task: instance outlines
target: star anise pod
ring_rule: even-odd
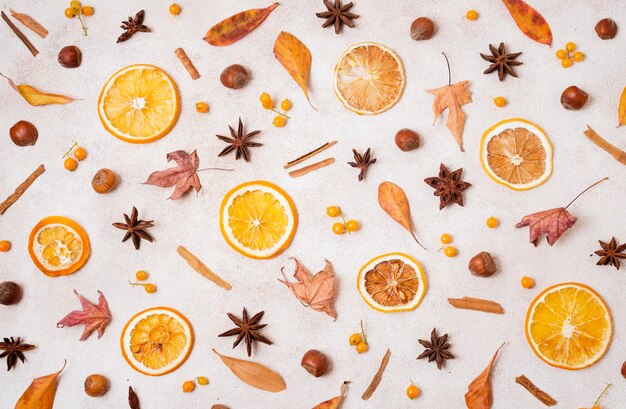
[[[451,173],[444,164],[440,164],[440,171],[438,177],[431,177],[424,179],[425,183],[435,189],[434,195],[440,197],[440,210],[449,204],[456,203],[463,207],[463,199],[462,192],[471,186],[471,184],[461,180],[463,168],[458,169]]]
[[[500,81],[504,81],[507,74],[517,78],[517,74],[512,67],[521,65],[524,63],[514,60],[523,53],[522,52],[507,54],[504,43],[502,41],[497,49],[493,45],[489,44],[489,48],[492,55],[480,54],[483,59],[492,63],[484,72],[485,75],[496,71],[497,70]]]
[[[619,270],[621,264],[620,259],[626,259],[626,255],[624,252],[626,249],[626,243],[622,244],[618,246],[615,237],[612,238],[609,243],[604,242],[599,240],[599,244],[601,245],[602,249],[594,252],[595,254],[601,257],[597,263],[597,265],[613,265]]]
[[[231,137],[217,135],[217,138],[224,142],[230,144],[220,152],[218,156],[219,157],[226,155],[235,149],[235,159],[237,160],[242,157],[248,163],[250,160],[249,148],[262,146],[263,144],[251,141],[249,140],[257,135],[262,131],[258,130],[245,134],[242,122],[240,117],[239,121],[237,133],[235,133],[234,129],[229,125]]]
[[[117,38],[117,43],[125,41],[129,39],[134,34],[137,32],[151,32],[150,28],[143,24],[145,14],[144,10],[140,10],[135,16],[134,18],[129,16],[127,21],[123,21],[120,27],[126,31]]]
[[[136,250],[139,250],[141,238],[150,242],[154,241],[153,237],[146,231],[149,228],[154,226],[153,220],[146,221],[138,219],[138,212],[135,206],[133,207],[130,218],[125,212],[124,215],[125,223],[113,223],[113,226],[119,229],[127,231],[122,241],[123,243],[132,237],[133,244]]]
[[[18,358],[23,364],[25,360],[24,352],[34,349],[35,347],[34,345],[22,343],[21,338],[14,339],[13,336],[9,338],[3,338],[4,342],[0,342],[0,351],[5,351],[0,354],[0,358],[6,357],[7,361],[7,371],[9,371],[16,365]]]
[[[358,180],[361,181],[365,178],[368,169],[370,165],[376,162],[376,158],[371,158],[371,148],[368,148],[363,155],[357,152],[356,149],[352,149],[355,162],[348,162],[348,164],[354,168],[360,169],[360,172],[358,176]]]
[[[340,0],[335,0],[334,5],[328,0],[323,0],[324,4],[328,11],[316,13],[316,17],[323,18],[327,20],[321,25],[324,29],[334,24],[335,32],[336,34],[340,34],[342,26],[344,24],[351,28],[355,27],[353,20],[359,18],[359,16],[348,11],[354,6],[352,2],[346,4],[342,6]]]
[[[433,328],[430,341],[419,339],[418,342],[426,349],[416,358],[419,359],[428,358],[428,362],[435,361],[439,370],[441,369],[446,360],[455,358],[453,354],[449,350],[452,346],[447,342],[448,338],[448,334],[444,334],[443,336],[438,336],[436,328]]]
[[[273,345],[271,341],[258,332],[263,328],[267,326],[267,324],[258,324],[264,315],[264,311],[262,311],[249,318],[246,308],[244,307],[241,319],[230,313],[227,314],[230,319],[237,327],[218,335],[220,337],[224,337],[238,335],[233,345],[233,349],[243,340],[245,340],[247,350],[247,354],[250,358],[252,350],[252,344],[255,342],[262,342],[269,345]]]

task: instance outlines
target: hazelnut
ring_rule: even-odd
[[[97,171],[92,180],[92,187],[97,193],[102,194],[108,193],[115,189],[118,182],[118,178],[114,171],[104,168]]]
[[[410,31],[410,35],[412,39],[418,41],[423,40],[427,40],[433,37],[436,30],[435,26],[432,20],[426,17],[420,17],[415,19],[411,25]]]
[[[588,100],[589,95],[584,91],[577,87],[572,85],[564,90],[561,96],[560,101],[563,107],[568,110],[578,110],[584,107]]]
[[[625,361],[622,366],[621,371],[622,376],[625,378],[626,378],[626,361]]]
[[[600,38],[604,40],[612,39],[616,36],[617,30],[617,25],[614,20],[608,18],[604,18],[597,23],[595,27],[595,31]]]
[[[14,282],[8,281],[6,282],[0,283],[0,304],[5,305],[12,305],[17,304],[21,300],[22,296],[22,290],[20,286]]]
[[[211,409],[230,409],[229,407],[221,404],[216,404],[211,406]]]
[[[320,351],[312,349],[306,352],[303,357],[301,362],[301,366],[305,369],[311,374],[315,377],[319,377],[323,375],[328,372],[330,366],[330,362],[328,357]]]
[[[37,142],[38,136],[38,131],[36,127],[30,122],[21,120],[16,123],[11,127],[9,132],[11,140],[18,146],[22,147],[27,146],[33,146]]]
[[[409,129],[404,128],[397,132],[395,136],[395,142],[399,149],[406,152],[416,149],[420,146],[420,139],[419,134]]]
[[[248,78],[248,72],[242,65],[236,64],[228,67],[221,73],[220,78],[221,83],[226,87],[232,89],[240,89],[245,85]]]
[[[108,392],[109,388],[109,382],[107,378],[101,375],[97,374],[91,374],[85,379],[84,384],[84,390],[86,394],[92,397],[98,397],[102,396]]]
[[[76,68],[80,66],[82,61],[82,52],[78,47],[74,46],[66,46],[59,51],[58,57],[58,61],[60,65],[66,68]]]
[[[497,269],[496,265],[490,253],[486,252],[481,252],[474,256],[470,261],[468,267],[471,273],[474,275],[482,277],[488,277],[496,273]]]

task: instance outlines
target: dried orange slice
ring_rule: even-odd
[[[223,236],[229,245],[238,252],[248,257],[258,259],[268,259],[276,256],[286,249],[294,236],[298,221],[296,209],[291,197],[279,187],[269,182],[263,181],[252,181],[237,186],[227,193],[222,202],[220,212],[220,228]]]
[[[346,50],[340,58],[334,70],[334,85],[335,93],[346,108],[358,114],[379,114],[389,109],[397,103],[402,95],[406,82],[403,65],[399,56],[392,50],[382,45],[370,42],[366,42],[353,45]]]
[[[499,122],[491,127],[483,134],[480,145],[480,158],[483,169],[496,182],[515,190],[527,190],[543,184],[550,176],[552,172],[552,158],[553,152],[551,143],[543,130],[535,124],[520,118],[513,118]]]
[[[141,373],[152,376],[160,376],[174,371],[184,363],[190,354],[194,343],[194,332],[187,318],[177,311],[168,307],[156,307],[142,311],[131,318],[123,329],[120,340],[122,355],[131,367]]]
[[[90,254],[90,243],[87,235],[83,228],[71,219],[60,216],[51,216],[43,219],[33,228],[30,234],[28,248],[31,258],[40,271],[49,276],[53,277],[69,275],[77,271],[84,265]]]
[[[357,279],[357,287],[363,299],[371,308],[383,312],[396,312],[413,310],[419,306],[427,290],[427,285],[424,272],[419,262],[404,253],[390,253],[373,258],[360,269]]]
[[[180,110],[180,98],[176,84],[166,73],[156,66],[139,64],[125,67],[113,75],[105,84],[100,94],[98,102],[98,114],[103,125],[111,134],[120,139],[132,143],[146,143],[154,141],[164,136],[172,129],[178,118]]]
[[[612,317],[606,304],[599,294],[589,287],[578,283],[564,283],[549,287],[537,296],[529,307],[526,317],[525,330],[527,339],[531,347],[537,356],[549,365],[568,370],[577,370],[593,365],[605,354],[611,341],[613,329]]]

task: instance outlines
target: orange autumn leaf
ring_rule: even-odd
[[[347,386],[350,382],[345,380],[341,387],[340,391],[340,395],[328,400],[321,403],[313,407],[312,409],[338,409],[341,405],[345,396],[347,390]]]
[[[278,7],[279,3],[277,2],[265,8],[252,9],[241,12],[227,18],[213,26],[207,33],[203,39],[210,44],[216,46],[227,46],[239,40],[249,33],[262,23],[269,15],[272,11]]]
[[[502,0],[520,30],[528,37],[537,42],[550,46],[552,43],[552,33],[549,25],[542,15],[522,0]]]
[[[479,376],[472,381],[468,387],[468,391],[465,396],[466,405],[468,409],[491,409],[493,400],[492,393],[492,388],[490,378],[491,371],[500,350],[503,346],[500,346],[493,356],[489,364]]]
[[[23,98],[30,104],[34,106],[53,104],[66,104],[73,101],[74,99],[63,95],[55,94],[48,94],[28,85],[17,85],[9,78],[0,73],[1,76],[7,79],[12,88],[22,95]]]
[[[277,38],[273,50],[275,57],[283,66],[303,91],[307,100],[313,109],[317,110],[313,105],[310,99],[308,91],[308,83],[312,59],[311,54],[307,47],[291,34],[286,32],[281,32]]]
[[[15,409],[53,409],[54,401],[58,383],[58,377],[65,367],[65,363],[62,369],[57,372],[43,377],[35,378],[19,399],[15,406]]]
[[[622,92],[618,108],[618,124],[617,126],[619,127],[626,124],[626,88],[625,86]]]
[[[464,151],[463,144],[463,134],[466,117],[461,106],[472,102],[472,95],[469,89],[469,82],[468,80],[435,89],[425,91],[432,94],[436,97],[433,103],[433,109],[435,117],[434,119],[435,123],[440,116],[447,108],[448,112],[448,118],[446,122],[446,126],[450,131],[460,147],[461,151]]]
[[[287,286],[292,292],[296,298],[306,306],[311,308],[317,311],[324,312],[336,320],[337,314],[333,307],[334,299],[336,294],[335,277],[331,263],[327,259],[324,269],[313,276],[307,268],[302,265],[298,260],[294,258],[296,265],[296,270],[293,277],[298,281],[295,284],[288,281],[279,279],[279,281]]]

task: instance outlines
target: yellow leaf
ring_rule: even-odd
[[[618,110],[618,127],[619,127],[626,124],[626,87],[624,87],[624,89],[621,95]]]
[[[58,375],[62,372],[65,367],[65,363],[62,369],[58,372],[45,376],[34,379],[31,384],[22,395],[16,404],[15,409],[52,409],[58,382]]]
[[[12,88],[22,95],[23,98],[30,104],[34,106],[53,104],[66,104],[73,101],[74,99],[63,95],[55,94],[47,94],[29,85],[17,85],[9,78],[0,73],[0,75],[7,79]]]
[[[273,50],[275,57],[283,66],[303,91],[310,105],[316,110],[311,101],[308,92],[308,83],[312,58],[309,49],[295,37],[289,33],[285,32],[281,32],[277,38]]]

